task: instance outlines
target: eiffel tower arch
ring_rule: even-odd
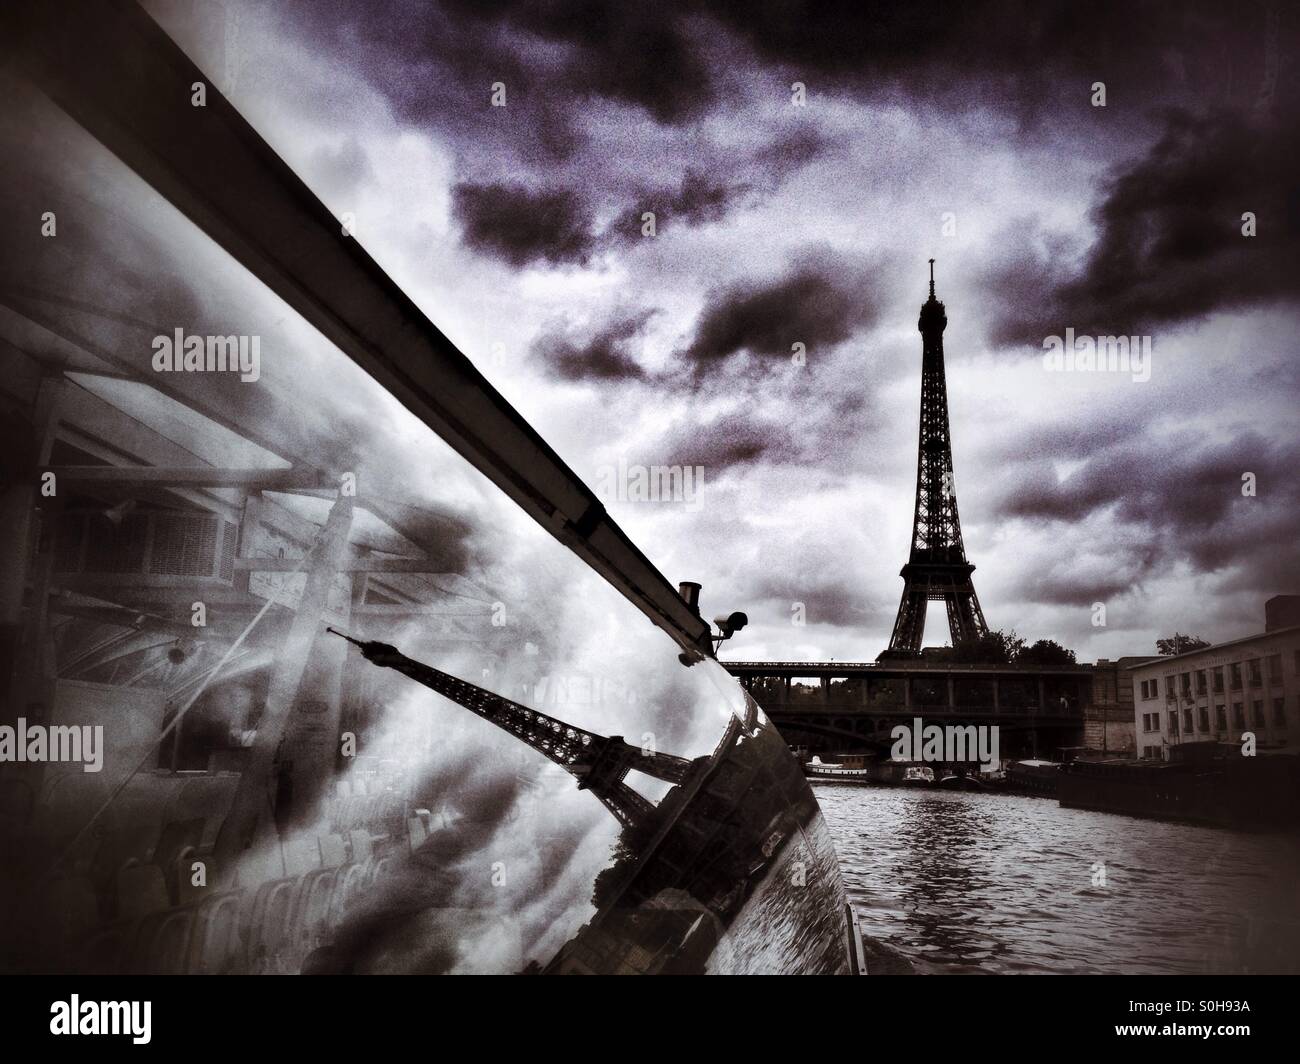
[[[910,557],[900,572],[905,585],[888,649],[879,657],[913,657],[921,652],[928,602],[942,600],[946,606],[950,632],[953,644],[983,635],[988,629],[971,579],[975,566],[966,559],[955,492],[944,366],[943,335],[947,322],[944,304],[936,299],[933,269],[934,259],[930,259],[930,293],[920,312],[918,328],[923,338],[923,358],[916,496]]]

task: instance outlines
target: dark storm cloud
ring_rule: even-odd
[[[462,227],[463,242],[470,248],[495,256],[518,269],[539,260],[554,264],[582,262],[593,248],[593,239],[587,224],[584,207],[573,193],[563,190],[533,190],[524,186],[499,183],[480,185],[462,183],[453,188],[452,211]]]
[[[1079,97],[1093,80],[1112,81],[1119,102],[1182,96],[1207,99],[1256,92],[1267,50],[1277,39],[1264,7],[1225,7],[1218,3],[1079,3],[994,0],[963,5],[919,5],[907,0],[867,5],[854,0],[664,1],[647,8],[612,0],[486,0],[454,0],[437,5],[408,0],[384,0],[359,7],[339,1],[294,5],[306,30],[353,53],[409,116],[432,117],[449,92],[426,83],[429,63],[435,60],[477,89],[497,79],[513,85],[550,127],[546,133],[560,146],[571,140],[566,113],[584,98],[598,97],[636,107],[664,125],[682,125],[710,110],[725,90],[717,55],[746,49],[765,68],[779,67],[810,82],[811,91],[847,88],[870,97],[906,94],[1035,109]]]
[[[774,185],[809,163],[830,153],[837,145],[830,137],[810,126],[802,126],[775,138],[752,157],[751,162],[754,170],[767,176],[770,182]]]
[[[1098,235],[1077,273],[1062,267],[1070,252],[1061,240],[1037,231],[1028,219],[1012,225],[1009,257],[989,268],[989,288],[1000,302],[991,337],[998,343],[1037,343],[1069,326],[1089,335],[1144,334],[1161,325],[1200,318],[1216,310],[1300,295],[1300,205],[1293,191],[1300,186],[1300,133],[1292,121],[1276,122],[1221,112],[1204,118],[1179,111],[1167,115],[1163,133],[1147,154],[1109,179],[1093,215]],[[1243,236],[1243,213],[1254,213],[1258,235]]]
[[[381,92],[399,121],[419,127],[439,129],[451,137],[543,166],[568,157],[583,143],[573,90],[550,49],[523,28],[497,20],[472,17],[450,5],[414,0],[371,0],[362,6],[347,0],[298,0],[274,11],[292,24],[291,35],[305,39],[332,67],[352,69]],[[493,86],[499,83],[506,87],[506,107],[491,106]]]
[[[542,359],[561,379],[611,381],[646,380],[650,376],[637,360],[634,352],[646,323],[653,315],[653,311],[642,311],[615,318],[587,337],[579,337],[554,326],[540,334],[532,345],[531,353]]]
[[[1156,99],[1221,100],[1228,96],[1244,100],[1259,91],[1268,50],[1277,45],[1280,33],[1270,27],[1266,7],[1227,7],[1211,0],[1173,5],[1155,0],[1080,4],[1062,0],[987,0],[959,5],[917,4],[902,0],[871,5],[849,0],[727,0],[706,7],[765,61],[807,75],[810,91],[816,93],[818,77],[868,96],[904,95],[953,103],[980,102],[1030,115],[1086,99],[1092,81],[1107,82],[1121,106],[1148,106]],[[1289,22],[1280,31],[1293,41],[1295,27]]]
[[[339,62],[353,67],[383,92],[402,121],[496,142],[539,164],[567,157],[587,139],[582,127],[586,104],[595,97],[638,108],[660,123],[675,124],[697,117],[712,100],[710,71],[695,40],[671,7],[648,8],[605,2],[546,3],[428,2],[424,0],[373,0],[361,6],[343,0],[317,0],[295,3],[286,10],[296,29]],[[492,108],[489,103],[492,84],[505,84],[507,106]]]
[[[693,226],[717,222],[740,206],[775,191],[783,181],[811,162],[825,155],[833,144],[831,138],[811,127],[803,127],[775,136],[771,142],[747,155],[734,155],[724,152],[710,157],[705,150],[695,155],[701,162],[688,166],[675,186],[642,195],[639,200],[655,207],[658,222],[683,221]],[[637,225],[631,230],[639,237],[640,216],[636,215]],[[719,174],[737,174],[734,179]]]
[[[1116,506],[1119,518],[1159,525],[1170,522],[1186,527],[1213,525],[1240,497],[1241,473],[1252,470],[1265,479],[1282,470],[1284,454],[1258,436],[1251,433],[1226,444],[1198,449],[1181,440],[1176,443],[1128,442],[1097,455],[1059,484],[1047,479],[1012,492],[1003,504],[1003,512],[1016,517],[1076,520],[1104,507]]]
[[[674,183],[621,195],[615,193],[602,197],[598,188],[571,186],[561,179],[544,188],[517,183],[464,181],[453,187],[452,208],[467,246],[519,268],[539,261],[551,264],[584,263],[594,253],[643,240],[643,212],[654,212],[657,233],[675,225],[698,226],[720,221],[739,205],[773,192],[782,180],[823,151],[828,141],[816,134],[796,134],[782,138],[748,158],[718,158],[716,167],[688,167]],[[612,207],[613,220],[601,228],[595,222],[601,200]],[[753,173],[753,180],[720,178],[717,172]]]
[[[663,209],[667,220],[680,218],[693,225],[718,220],[725,215],[731,203],[748,190],[748,186],[721,181],[709,175],[689,169],[684,175],[678,188],[669,195]]]
[[[660,234],[680,224],[695,227],[719,222],[745,207],[755,205],[776,192],[783,182],[810,163],[826,155],[835,142],[826,135],[808,126],[774,136],[770,143],[746,153],[702,143],[688,157],[693,160],[673,182],[644,188],[630,200],[619,205],[618,218],[605,233],[608,243],[634,243],[642,239],[643,211],[655,213],[656,229]]]
[[[1106,408],[1089,412],[1086,419],[1075,421],[1056,420],[1046,425],[1026,425],[1014,436],[988,441],[992,460],[1018,470],[1022,462],[1053,456],[1074,461],[1113,449],[1119,444],[1132,440],[1139,446],[1147,421],[1153,413],[1144,396],[1139,393],[1129,402],[1115,401]]]
[[[543,189],[508,182],[462,182],[453,188],[453,213],[461,224],[465,245],[519,267],[542,261],[555,264],[584,262],[594,253],[642,241],[645,211],[654,213],[657,234],[679,225],[693,227],[716,223],[742,205],[774,192],[782,181],[825,151],[830,141],[812,131],[797,131],[746,157],[721,154],[709,164],[688,167],[673,183],[640,189],[631,194],[613,192],[602,197],[597,187],[573,187],[562,179]],[[612,220],[601,228],[594,222],[602,204],[612,210]],[[722,178],[718,173],[737,173],[737,178]]]
[[[549,42],[568,45],[569,51],[557,72],[569,91],[582,95],[597,95],[641,107],[661,123],[677,123],[696,115],[709,98],[710,73],[683,20],[691,5],[658,4],[645,6],[600,0],[563,0],[547,2],[481,2],[477,0],[453,0],[447,5],[466,23],[509,25]]]
[[[1095,574],[1080,570],[1077,559],[1072,557],[1063,558],[1061,566],[1050,569],[1027,572],[1016,592],[1026,602],[1056,606],[1090,607],[1094,602],[1110,600],[1132,591],[1155,560],[1141,553],[1136,559],[1116,551]],[[1132,575],[1124,575],[1127,570]]]
[[[1227,443],[1199,446],[1187,439],[1137,444],[1130,440],[1092,458],[1060,484],[1045,467],[1028,473],[1004,498],[999,508],[1003,515],[1038,522],[1076,525],[1094,514],[1107,510],[1124,533],[1112,543],[1086,544],[1086,550],[1102,548],[1113,552],[1118,572],[1131,562],[1133,580],[1155,573],[1180,560],[1188,560],[1200,571],[1213,571],[1238,562],[1264,586],[1284,587],[1292,580],[1300,554],[1294,535],[1295,518],[1300,511],[1300,492],[1293,474],[1300,462],[1300,445],[1290,441],[1272,443],[1250,432]],[[1038,589],[1047,602],[1073,601],[1075,587],[1048,582]],[[1243,496],[1243,474],[1256,476],[1256,495]]]
[[[639,106],[661,123],[677,124],[699,114],[709,97],[710,76],[705,62],[675,15],[656,5],[582,2],[570,5],[525,5],[534,12],[523,23],[543,34],[575,45],[577,50],[565,69],[565,76],[579,91]]]
[[[877,311],[868,288],[868,273],[862,266],[827,254],[813,253],[793,263],[785,274],[774,280],[738,284],[711,292],[692,341],[685,354],[699,366],[717,362],[739,352],[790,359],[794,343],[803,343],[809,353],[819,346],[841,343],[858,330],[874,323]]]
[[[690,382],[680,374],[662,374],[654,382],[689,394],[686,418],[663,435],[652,451],[654,463],[702,466],[710,483],[727,471],[802,465],[811,470],[837,458],[851,436],[843,427],[858,417],[866,400],[859,394],[842,395],[826,394],[805,381],[791,391],[786,401],[775,405],[760,401],[760,394],[767,386],[762,379],[738,380],[730,377],[716,382],[716,387],[687,389]],[[732,400],[742,398],[738,408],[718,416],[697,416],[697,402],[707,407],[719,399]]]
[[[796,572],[776,578],[768,577],[758,582],[746,599],[752,621],[759,623],[790,623],[796,602],[803,605],[803,618],[808,626],[825,626],[860,629],[866,626],[891,622],[895,602],[871,602],[862,590],[854,587],[852,581],[832,577],[834,565],[826,565],[819,573]]]
[[[710,292],[691,342],[676,355],[697,370],[742,352],[773,359],[773,365],[790,363],[793,343],[803,343],[810,360],[823,348],[842,342],[877,321],[870,271],[861,263],[817,249],[798,258],[785,273],[774,279],[736,284]],[[536,339],[531,350],[565,379],[625,380],[676,379],[678,372],[649,373],[634,353],[653,310],[616,314],[595,331],[582,336],[553,324]],[[863,402],[860,394],[838,394],[826,400],[845,413],[852,414]]]
[[[760,460],[770,463],[794,457],[797,452],[794,444],[784,426],[761,421],[743,412],[724,416],[703,424],[694,424],[678,435],[665,449],[684,463],[702,466],[710,473],[750,464]]]

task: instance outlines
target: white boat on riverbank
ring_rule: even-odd
[[[868,770],[864,767],[850,767],[839,764],[822,762],[819,757],[814,756],[812,760],[804,764],[805,775],[811,778],[846,780],[865,780],[869,779]]]

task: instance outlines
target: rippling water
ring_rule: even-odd
[[[1300,971],[1300,838],[1276,834],[1248,834],[1064,808],[1049,799],[817,782],[813,785],[837,847],[848,896],[858,911],[864,933],[905,954],[921,973],[1271,973]],[[1105,885],[1093,885],[1104,865]]]
[[[816,815],[783,846],[771,868],[718,947],[707,968],[710,973],[741,974],[844,974],[849,962],[845,948],[844,895],[836,874],[834,842],[821,815]]]

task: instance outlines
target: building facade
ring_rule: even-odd
[[[1137,732],[1134,725],[1134,688],[1130,681],[1128,670],[1136,664],[1151,661],[1152,656],[1125,656],[1115,660],[1100,658],[1093,666],[1093,687],[1091,703],[1084,707],[1082,743],[1083,751],[1090,756],[1099,753],[1110,756],[1138,756],[1140,752]]]
[[[1151,660],[1131,668],[1137,754],[1141,758],[1169,760],[1171,748],[1190,742],[1241,742],[1244,733],[1252,733],[1260,750],[1300,752],[1300,625],[1292,624],[1255,635],[1180,654]]]

